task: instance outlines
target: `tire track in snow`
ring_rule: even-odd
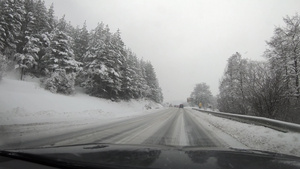
[[[232,147],[240,149],[249,149],[249,147],[248,147],[234,138],[235,137],[231,136],[224,131],[223,130],[223,129],[218,128],[212,124],[210,122],[203,119],[203,115],[206,115],[194,110],[190,110],[190,113],[197,121],[201,122],[202,126],[205,128],[209,129],[209,130],[215,138],[216,138],[221,142],[224,147]]]
[[[215,147],[228,147],[228,145],[224,144],[218,136],[220,134],[214,134],[215,130],[209,126],[191,110],[187,108],[170,108],[168,109],[162,110],[155,113],[124,120],[118,121],[97,126],[79,133],[75,136],[66,138],[66,137],[57,138],[55,143],[43,144],[46,145],[52,145],[57,146],[77,144],[96,143],[126,144],[138,144],[165,145],[180,146]]]
[[[174,122],[172,127],[172,131],[169,131],[169,134],[172,139],[171,138],[171,142],[168,143],[168,145],[181,146],[187,146],[188,144],[187,136],[185,132],[185,124],[183,116],[184,112],[183,109],[179,109],[175,112],[177,113],[177,118],[173,120],[175,121]]]
[[[180,137],[179,145],[184,146],[188,145],[188,140],[185,127],[185,121],[183,115],[183,113],[181,113],[181,116],[180,121],[181,119],[180,123],[181,122],[180,132],[179,139]]]
[[[130,139],[130,137],[134,136],[134,133],[139,133],[137,132],[142,131],[154,125],[153,123],[159,122],[164,123],[165,120],[169,118],[171,111],[169,110],[165,110],[167,111],[152,114],[122,121],[108,124],[101,126],[99,126],[99,128],[93,132],[89,134],[83,134],[77,137],[61,141],[56,143],[55,145],[79,144],[90,143],[129,143],[131,144],[130,140],[131,141],[132,141],[136,144],[140,144],[144,139],[140,137],[138,138],[140,139],[134,140]],[[141,139],[143,140],[138,140]]]
[[[175,113],[173,112],[170,116],[170,118],[166,121],[162,127],[151,136],[145,140],[142,144],[152,144],[167,145],[171,145],[167,143],[171,143],[173,138],[172,137],[172,131],[174,128],[174,122],[177,118],[178,117],[178,113],[176,111]]]
[[[212,147],[218,147],[223,145],[215,138],[211,136],[213,135],[201,125],[196,119],[191,116],[190,111],[185,109],[184,112],[185,128],[185,129],[190,147],[191,146]]]

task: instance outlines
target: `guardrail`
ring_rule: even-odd
[[[196,108],[192,108],[195,110],[211,114],[217,116],[221,117],[238,121],[250,124],[254,124],[263,126],[267,127],[284,132],[299,132],[300,134],[300,125],[292,123],[280,121],[281,120],[276,120],[263,117],[251,116],[235,114],[221,112],[217,112],[205,110],[198,109]]]

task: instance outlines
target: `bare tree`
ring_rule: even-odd
[[[300,95],[299,77],[300,75],[300,21],[300,17],[297,13],[295,16],[291,17],[287,16],[287,17],[283,19],[286,25],[285,27],[279,27],[275,28],[274,35],[267,43],[269,47],[266,51],[265,54],[266,57],[269,58],[270,62],[273,66],[273,68],[282,71],[284,74],[285,82],[288,89],[286,94],[290,97],[295,97],[299,99]]]
[[[285,87],[282,81],[283,77],[281,73],[274,71],[270,68],[269,64],[265,62],[260,62],[252,61],[248,62],[246,75],[247,83],[246,91],[247,95],[247,102],[250,108],[252,114],[259,116],[261,116],[278,119],[282,119],[285,117],[280,113],[286,102],[286,100],[283,96],[285,91]]]
[[[245,79],[247,60],[243,59],[242,59],[241,55],[237,52],[237,53],[233,54],[228,60],[227,66],[223,77],[220,83],[219,89],[220,91],[219,99],[218,100],[219,108],[221,111],[234,112],[234,113],[247,114],[248,112],[248,107],[246,106],[245,83],[246,79]]]

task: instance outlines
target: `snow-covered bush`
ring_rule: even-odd
[[[0,54],[0,80],[1,80],[4,74],[6,69],[7,63],[6,59],[4,55]]]
[[[43,85],[45,89],[49,90],[54,93],[60,93],[69,95],[73,93],[74,93],[75,87],[74,89],[75,79],[75,73],[71,73],[67,74],[65,70],[58,70],[54,72],[53,72],[50,77],[44,79],[43,81]]]

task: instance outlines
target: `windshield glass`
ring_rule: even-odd
[[[164,0],[44,0],[0,0],[0,150],[5,150],[85,144],[150,145],[183,147],[187,146],[208,149],[229,149],[256,150],[300,156],[300,14],[300,1],[287,0],[283,1],[223,0]]]

